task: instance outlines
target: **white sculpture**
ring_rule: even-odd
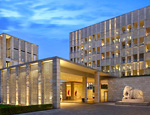
[[[141,90],[137,89],[133,89],[132,87],[128,86],[127,86],[124,88],[123,95],[124,96],[122,100],[124,102],[144,102],[143,93]]]

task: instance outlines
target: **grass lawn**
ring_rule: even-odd
[[[9,115],[23,113],[32,112],[36,111],[49,110],[53,108],[52,104],[48,104],[38,105],[25,106],[21,106],[11,105],[0,104],[0,115]]]

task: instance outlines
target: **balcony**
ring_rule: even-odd
[[[92,54],[96,54],[95,50],[93,53],[92,51]]]
[[[122,64],[126,63],[125,62],[125,61],[126,60],[122,61]]]
[[[144,61],[144,58],[140,58],[139,61]]]
[[[96,66],[99,67],[100,67],[100,63],[99,65]]]
[[[84,54],[84,56],[87,56],[87,54]]]

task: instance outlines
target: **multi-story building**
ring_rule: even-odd
[[[1,34],[0,35],[0,68],[7,67],[13,65],[22,64],[20,63],[28,62],[36,60],[38,60],[38,46],[34,44],[28,42],[17,38],[13,36],[3,33]]]
[[[95,68],[104,72],[109,72],[112,74],[119,76],[128,76],[137,75],[150,74],[150,6],[147,6],[147,7],[133,11],[129,13],[121,15],[93,25],[80,29],[70,33],[70,60],[77,63],[81,63],[84,65],[89,66]]]

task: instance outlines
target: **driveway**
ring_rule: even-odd
[[[52,114],[59,115],[150,115],[150,106],[132,106],[122,105],[124,106],[120,105],[116,105],[113,103],[104,103],[90,104],[74,103],[61,103],[61,109],[55,109],[43,111],[34,112],[22,114],[19,115],[54,115]]]

